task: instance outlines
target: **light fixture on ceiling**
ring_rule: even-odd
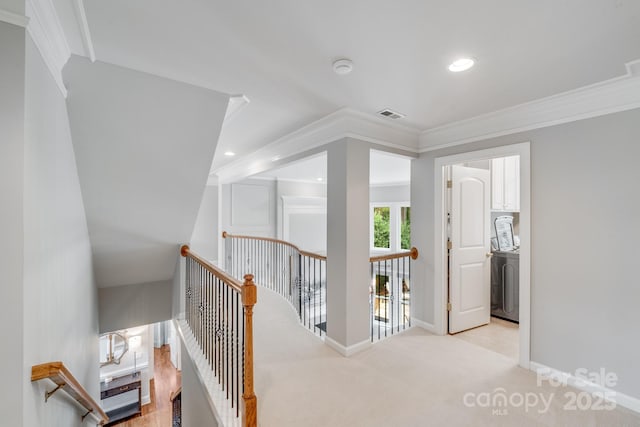
[[[231,151],[227,151],[223,154],[226,156],[231,157],[235,156],[235,153]]]
[[[353,62],[349,59],[344,58],[342,59],[336,60],[333,64],[333,69],[336,74],[341,75],[345,75],[350,73],[353,69]]]
[[[475,62],[476,61],[472,58],[464,57],[456,60],[448,66],[449,71],[454,72],[459,72],[467,70],[474,66]]]

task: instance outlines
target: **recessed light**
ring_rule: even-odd
[[[459,72],[467,70],[474,66],[475,62],[475,60],[471,58],[460,58],[455,61],[449,65],[448,69],[453,72]]]
[[[318,177],[317,180],[318,181],[323,181],[323,178],[322,177]]]
[[[338,59],[340,60],[336,60],[333,64],[333,69],[336,74],[341,75],[345,75],[350,73],[353,69],[353,62],[349,59]]]
[[[227,151],[223,154],[226,156],[231,157],[235,156],[235,153],[231,151]]]

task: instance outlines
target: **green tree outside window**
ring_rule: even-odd
[[[389,237],[390,233],[390,207],[374,207],[374,247],[379,248],[390,248],[390,241]]]

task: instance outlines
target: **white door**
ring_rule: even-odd
[[[451,246],[449,262],[450,281],[449,286],[449,333],[455,333],[489,323],[490,319],[490,209],[490,172],[486,170],[452,165],[451,206],[451,221],[450,234]]]

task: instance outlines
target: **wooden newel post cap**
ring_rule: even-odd
[[[256,304],[257,300],[257,288],[253,280],[254,276],[251,274],[246,274],[244,277],[244,283],[242,289],[242,301],[245,306],[249,305],[251,306]]]
[[[412,255],[410,255],[413,260],[417,259],[419,255],[418,249],[414,247],[412,247],[410,253]]]
[[[188,245],[182,245],[180,249],[180,252],[181,256],[185,257],[187,256],[190,249]]]

